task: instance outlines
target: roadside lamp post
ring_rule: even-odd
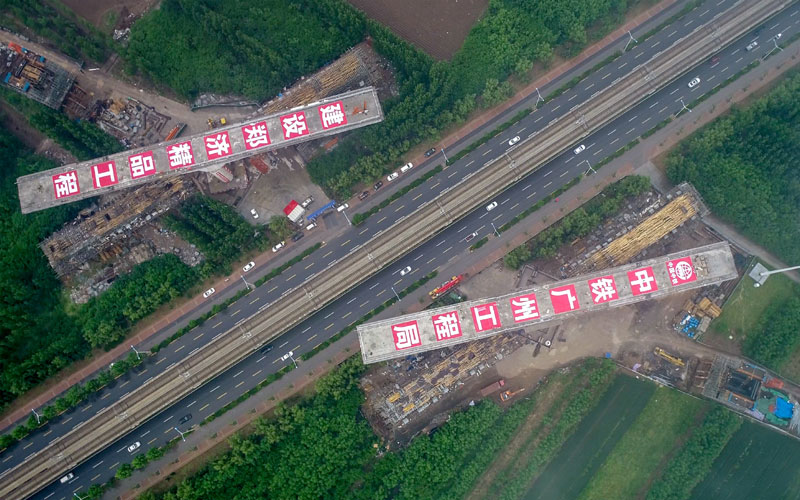
[[[141,359],[140,352],[136,349],[134,345],[130,345],[131,348],[137,356],[137,359],[139,360]]]
[[[491,225],[496,236],[499,237],[500,237],[500,234],[495,226],[493,222],[490,222]]]
[[[682,106],[682,107],[675,116],[677,119],[677,117],[681,112],[685,110],[690,113],[692,112],[692,110],[686,106],[683,100],[683,98],[680,98],[679,100]]]
[[[798,269],[800,269],[800,265],[795,266],[768,271],[764,271],[758,274],[759,277],[766,279],[770,275],[778,273],[782,273]],[[761,283],[758,281],[756,281],[753,286],[757,288],[761,286]]]
[[[596,174],[596,172],[593,168],[590,162],[586,159],[584,159],[577,165],[579,165],[585,162],[588,166],[588,170],[584,173],[588,176],[589,172]]]
[[[36,411],[35,409],[31,409],[31,410],[36,418],[37,422],[37,424],[40,424],[41,420],[40,421],[40,416]]]
[[[241,273],[240,276],[244,283],[247,289],[250,289],[251,286],[246,280],[245,278]]]
[[[396,291],[394,287],[395,286],[391,286],[391,289],[398,301],[402,300]]]
[[[638,40],[635,39],[632,35],[631,31],[628,31],[629,37],[629,39],[623,51],[624,52],[626,52],[628,50],[628,46],[629,46],[631,42],[638,44]]]
[[[293,356],[293,351],[289,351],[289,352],[281,357],[281,360],[286,361],[284,360],[291,359],[296,369],[298,366],[294,357]]]
[[[174,427],[174,431],[175,429],[179,434],[183,442],[185,442],[185,440],[184,433],[180,431],[177,427]]]
[[[542,96],[537,86],[536,88],[537,96],[537,100],[535,104],[537,107],[539,102],[544,102],[544,98]]]
[[[342,210],[342,214],[343,214],[348,223],[348,224],[352,226],[352,223],[349,218],[347,214],[346,215],[346,210]]]
[[[83,498],[79,496],[75,491],[74,493],[73,492],[74,496],[74,497],[78,499],[79,500],[84,500]]]
[[[774,47],[769,50],[762,58],[762,60],[765,60],[771,53],[777,49],[778,51],[782,51],[783,49],[778,45],[777,40],[781,35],[782,34],[778,34],[770,40],[773,41]]]
[[[444,158],[445,163],[449,162],[448,161],[445,151],[444,145],[443,147],[442,145],[441,151]]]

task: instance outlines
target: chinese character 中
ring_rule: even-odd
[[[653,290],[653,282],[655,281],[655,277],[650,274],[647,269],[640,269],[633,272],[637,279],[630,282],[632,286],[636,286],[640,293],[649,292]]]

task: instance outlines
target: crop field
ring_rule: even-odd
[[[546,500],[560,498],[576,498],[614,448],[621,437],[625,434],[648,403],[656,388],[654,384],[626,376],[618,376],[606,393],[603,400],[581,422],[573,435],[566,441],[561,449],[524,496],[526,500]]]
[[[710,472],[692,493],[692,500],[719,499],[739,500],[766,499],[800,499],[800,442],[754,423],[745,422],[732,438],[714,463]]]

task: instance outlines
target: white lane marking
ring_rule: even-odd
[[[552,170],[549,171],[545,174],[544,174],[543,178],[546,177],[552,173]]]
[[[355,301],[356,299],[356,297],[355,297],[345,303],[348,305]]]
[[[619,139],[620,138],[615,138],[614,140],[609,143],[612,144],[612,145],[618,141]]]
[[[647,123],[652,117],[649,117],[647,118],[640,123],[644,124]]]
[[[571,96],[568,100],[568,102],[569,102],[576,98],[577,96],[577,94],[575,94]]]
[[[680,90],[680,88],[676,88],[671,92],[670,91],[669,95],[673,95],[674,94]]]
[[[616,128],[614,129],[607,134],[609,136],[613,135],[617,130]]]
[[[629,123],[636,119],[638,116],[639,115],[635,115],[628,120]]]
[[[263,356],[255,361],[258,363],[262,361],[267,357],[265,356]]]
[[[376,282],[375,284],[370,287],[369,286],[369,290],[371,290],[380,285]]]
[[[537,192],[534,192],[532,193],[525,198],[528,199],[529,199],[533,197],[536,193]]]
[[[739,58],[734,62],[739,63],[742,59],[743,61],[743,56]]]
[[[670,37],[674,36],[677,32],[677,30],[675,30],[668,35]]]
[[[420,255],[413,259],[413,261],[416,261],[423,257],[423,254],[420,254]]]
[[[623,67],[627,65],[627,62],[624,63],[619,66],[618,65],[618,69],[622,69]]]
[[[221,387],[219,385],[215,387],[208,392],[212,393]]]
[[[235,378],[242,374],[243,372],[243,370],[242,370],[238,372],[232,377]]]
[[[625,135],[628,135],[632,133],[635,129],[635,127],[633,127],[628,131],[627,131]]]
[[[527,127],[524,127],[518,131],[517,134],[518,135],[522,134],[523,131],[526,130]]]
[[[644,52],[640,52],[633,58],[636,59],[637,59],[643,55],[644,55]]]
[[[527,185],[524,187],[523,187],[522,191],[524,191],[528,189],[533,185],[529,184]]]
[[[552,184],[552,182],[547,183],[544,187],[545,188],[546,188]]]
[[[716,75],[713,75],[708,78],[707,82],[711,82],[712,80],[716,78]]]
[[[738,49],[734,50],[731,54],[731,56],[735,55],[739,52],[740,52],[741,49]]]
[[[665,106],[660,110],[658,112],[659,114],[664,112],[667,108],[667,106]]]
[[[446,240],[443,240],[441,241],[434,246],[438,247],[443,244],[444,244]]]
[[[776,23],[776,24],[768,29],[771,31],[775,29],[775,28],[779,27],[779,23]]]
[[[693,23],[694,23],[694,21],[696,20],[693,19],[689,20],[686,24],[685,22],[684,27],[687,27]]]
[[[599,149],[592,154],[595,156],[599,154],[603,151],[603,148],[601,148]]]
[[[565,171],[559,176],[560,178],[563,177],[569,173],[569,171]]]
[[[587,91],[594,87],[596,85],[593,83],[589,85],[584,89]]]
[[[103,463],[104,462],[102,459],[101,461],[92,466],[92,470],[93,469],[97,467]]]
[[[603,80],[604,80],[610,76],[611,74],[610,72],[608,73],[601,78]]]
[[[508,198],[506,199],[500,203],[500,205],[504,205],[505,204],[509,201],[510,201],[510,198]]]
[[[311,326],[308,327],[301,332],[301,334],[303,334],[310,330],[311,328]]]
[[[187,408],[193,406],[197,401],[196,400],[192,401],[189,405],[188,403]],[[147,431],[145,434],[149,433],[151,431]]]
[[[657,41],[651,45],[650,48],[654,48],[662,42],[659,41]]]
[[[461,227],[461,228],[456,231],[459,232],[460,232],[464,230],[464,228],[465,230],[467,226],[465,226]]]
[[[703,16],[707,14],[708,13],[710,9],[706,9],[703,13],[699,14],[699,16]]]
[[[164,420],[162,421],[165,423],[174,417],[174,415],[172,415],[170,416]]]
[[[555,111],[561,107],[561,105],[558,105],[553,108],[552,107],[552,111]]]

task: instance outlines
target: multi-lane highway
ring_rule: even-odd
[[[500,225],[586,168],[582,160],[599,160],[665,117],[678,111],[681,104],[674,104],[682,96],[688,102],[760,55],[763,51],[746,52],[735,45],[721,54],[719,63],[702,65],[690,75],[701,77],[701,84],[690,90],[684,81],[677,82],[584,141],[587,148],[580,156],[566,153],[497,198],[499,206],[490,213],[479,209],[384,272],[380,274],[281,338],[270,354],[252,356],[170,409],[141,427],[76,470],[76,477],[68,488],[59,488],[59,495],[68,494],[81,485],[104,480],[113,472],[112,465],[132,459],[126,450],[128,441],[142,441],[141,452],[167,438],[173,422],[189,412],[195,416],[184,427],[198,420],[251,387],[279,365],[278,357],[289,349],[301,352],[311,348],[388,297],[391,285],[400,289],[422,274],[456,256],[468,246],[462,238],[476,229],[483,236],[491,231],[490,222]],[[515,135],[529,136],[563,112],[559,107],[583,101],[600,87],[592,79],[611,82],[615,76],[605,76],[607,71],[600,71],[509,130],[508,137],[502,136],[482,147],[368,221],[363,227],[355,228],[339,241],[333,241],[314,255],[326,259],[334,259],[363,239],[385,228],[382,224],[393,222],[435,195],[442,189],[489,159],[503,154],[507,148],[507,139]],[[209,332],[186,335],[184,339],[202,342],[203,337],[226,331],[232,324],[261,307],[255,291],[232,308],[204,326]],[[759,38],[763,40],[780,30],[790,37],[796,31],[794,11],[790,10],[760,33]],[[608,66],[624,72],[626,58],[644,60],[637,50],[657,49],[656,36]],[[284,288],[294,279],[302,280],[301,267],[310,274],[316,264],[313,256],[279,278]],[[164,358],[170,355],[180,358],[189,351],[178,342],[168,348]],[[159,365],[147,365],[145,374],[132,376],[142,381],[149,376],[149,371],[172,362],[168,359]],[[401,278],[396,271],[407,265],[413,266],[413,274]],[[279,287],[270,293],[281,292],[281,283],[260,288],[268,293],[273,286]],[[93,414],[96,410],[91,408],[73,413]],[[49,487],[41,496],[56,492]],[[786,18],[785,25],[771,26]]]

